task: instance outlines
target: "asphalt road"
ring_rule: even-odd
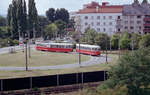
[[[81,62],[81,64],[76,63],[72,64],[57,65],[55,66],[46,66],[32,67],[27,68],[30,70],[43,70],[58,69],[63,69],[72,68],[76,68],[82,66],[80,67],[85,67],[99,64],[104,63],[106,62],[106,58],[105,55],[102,55],[97,57],[95,56],[91,56],[91,59],[90,60],[85,62]],[[15,71],[13,70],[18,71],[18,70],[21,71],[27,69],[24,67],[0,67],[0,70],[3,71]],[[8,53],[10,48],[15,48],[15,50],[22,50],[22,47],[18,46],[16,46],[14,47],[1,48],[0,50],[0,54]],[[108,57],[108,61],[109,63],[112,59],[113,58]],[[34,47],[33,45],[32,47]]]

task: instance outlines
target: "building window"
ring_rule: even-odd
[[[100,31],[100,28],[97,28],[97,31]]]
[[[120,15],[119,17],[118,15],[117,19],[121,19]]]
[[[100,16],[97,16],[97,19],[100,19]]]
[[[137,24],[141,24],[141,21],[137,21]]]
[[[112,25],[112,22],[110,22],[109,25]]]
[[[103,29],[104,33],[106,30],[104,27]]]
[[[86,26],[89,24],[86,22],[85,25]]]
[[[106,19],[106,16],[103,16],[103,19]]]
[[[105,26],[106,24],[104,21],[103,25]]]
[[[143,29],[141,28],[143,27],[139,26],[139,30]]]
[[[97,22],[97,26],[100,26],[100,22]]]
[[[85,16],[85,19],[88,19],[88,16]]]
[[[125,26],[124,29],[128,29],[128,26]]]
[[[109,16],[109,19],[112,19],[112,16]]]
[[[140,17],[142,16],[137,16],[138,19],[142,18]]]
[[[131,25],[130,29],[134,29],[133,25],[132,27]]]

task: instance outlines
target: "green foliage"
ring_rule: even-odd
[[[84,43],[85,43],[93,45],[95,44],[100,46],[102,50],[103,48],[103,50],[106,49],[106,45],[108,49],[109,45],[110,42],[109,41],[110,39],[107,34],[103,33],[97,33],[93,28],[92,30],[89,26],[85,31],[85,33],[82,39],[80,40]]]
[[[67,23],[69,22],[69,12],[64,8],[59,8],[61,9],[57,9],[55,15],[55,20],[61,20]]]
[[[45,29],[45,33],[43,34],[45,34],[45,38],[47,38],[51,39],[55,37],[56,37],[57,34],[56,34],[58,30],[58,28],[55,23],[54,23],[47,25]]]
[[[118,49],[119,37],[119,35],[115,34],[111,37],[111,41],[112,49]]]
[[[141,41],[140,39],[139,46],[140,48],[149,47],[150,45],[150,34],[145,34],[147,35],[143,35]]]
[[[109,43],[110,39],[107,34],[103,33],[98,33],[95,37],[95,43],[100,46],[102,50],[105,50],[107,48],[108,49],[110,42]]]
[[[141,35],[134,33],[133,36],[134,45],[134,49],[139,49],[139,43],[142,37]],[[132,39],[132,38],[131,37],[131,39]]]
[[[61,20],[56,20],[58,21],[55,21],[56,26],[57,24],[58,29],[59,29],[57,34],[61,37],[65,35],[66,33],[66,31],[64,30],[66,27],[66,22],[65,22]]]
[[[97,32],[93,29],[87,28],[85,32],[84,37],[80,40],[83,42],[93,45],[95,44],[95,37],[97,36]]]
[[[13,40],[14,39],[18,39],[19,35],[18,31],[18,27],[17,14],[16,15],[17,11],[17,1],[15,0],[13,0],[12,3],[11,17],[11,21],[12,35]]]
[[[54,8],[50,8],[46,11],[46,15],[49,21],[54,22],[55,20],[55,9]]]
[[[124,32],[121,38],[120,39],[120,45],[121,49],[130,49],[131,39],[130,41],[130,36],[128,32]]]
[[[35,36],[33,37],[37,36],[35,34],[36,30],[35,32],[34,29],[37,30],[38,28],[38,22],[39,24],[38,19],[38,15],[36,7],[35,2],[34,0],[29,0],[28,9],[28,28],[30,31],[29,36],[31,37]]]
[[[1,16],[0,17],[0,26],[6,26],[7,22],[6,18],[5,18]]]
[[[106,89],[110,88],[111,89],[116,86],[120,86],[121,87],[126,86],[128,90],[128,95],[148,95],[145,93],[148,93],[147,89],[150,84],[150,68],[150,48],[146,49],[141,49],[132,53],[125,53],[121,58],[117,66],[111,68],[108,72],[109,78],[109,80],[105,82],[103,88]],[[113,94],[111,95],[116,95],[114,94]]]

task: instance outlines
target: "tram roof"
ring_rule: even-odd
[[[85,47],[94,48],[100,48],[100,46],[94,45],[82,44],[81,43],[80,46]],[[78,46],[80,45],[78,44],[75,45]]]
[[[74,44],[68,43],[49,43],[49,45],[72,45]]]

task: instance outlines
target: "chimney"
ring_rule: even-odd
[[[102,2],[102,6],[105,6],[109,4],[108,2]]]

